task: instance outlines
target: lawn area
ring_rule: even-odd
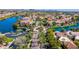
[[[75,40],[74,42],[78,47],[79,49],[79,40]]]
[[[13,41],[13,38],[9,38],[5,36],[2,36],[1,38],[1,42],[4,42],[8,44],[8,43]]]
[[[12,42],[14,40],[12,38],[9,38],[5,39],[6,43]]]

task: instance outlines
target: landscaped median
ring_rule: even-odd
[[[12,43],[13,39],[11,38],[9,38],[2,34],[0,34],[0,48],[6,48],[11,41]]]

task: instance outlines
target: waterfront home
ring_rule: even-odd
[[[2,13],[0,14],[0,18],[1,20],[9,17],[15,15],[15,12],[10,12],[12,13],[9,12],[7,13]]]
[[[26,24],[27,25],[28,24],[32,24],[33,20],[32,19],[28,17],[26,17],[22,18],[23,19],[19,22],[22,24]]]

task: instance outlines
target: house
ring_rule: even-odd
[[[60,39],[59,39],[64,45],[66,47],[69,49],[77,49],[78,48],[73,42],[73,41],[66,37],[60,37]]]
[[[22,18],[23,19],[19,22],[22,24],[32,24],[33,20],[29,17],[26,17]]]

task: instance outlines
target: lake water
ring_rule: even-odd
[[[13,31],[13,27],[12,27],[14,23],[16,23],[19,19],[20,21],[21,16],[14,16],[16,17],[11,17],[3,20],[1,21],[0,22],[0,31],[1,33],[12,32]]]
[[[79,23],[77,23],[73,26],[71,26],[61,27],[55,28],[55,31],[62,31],[62,28],[66,30],[67,31],[69,31],[71,29],[79,29]]]

